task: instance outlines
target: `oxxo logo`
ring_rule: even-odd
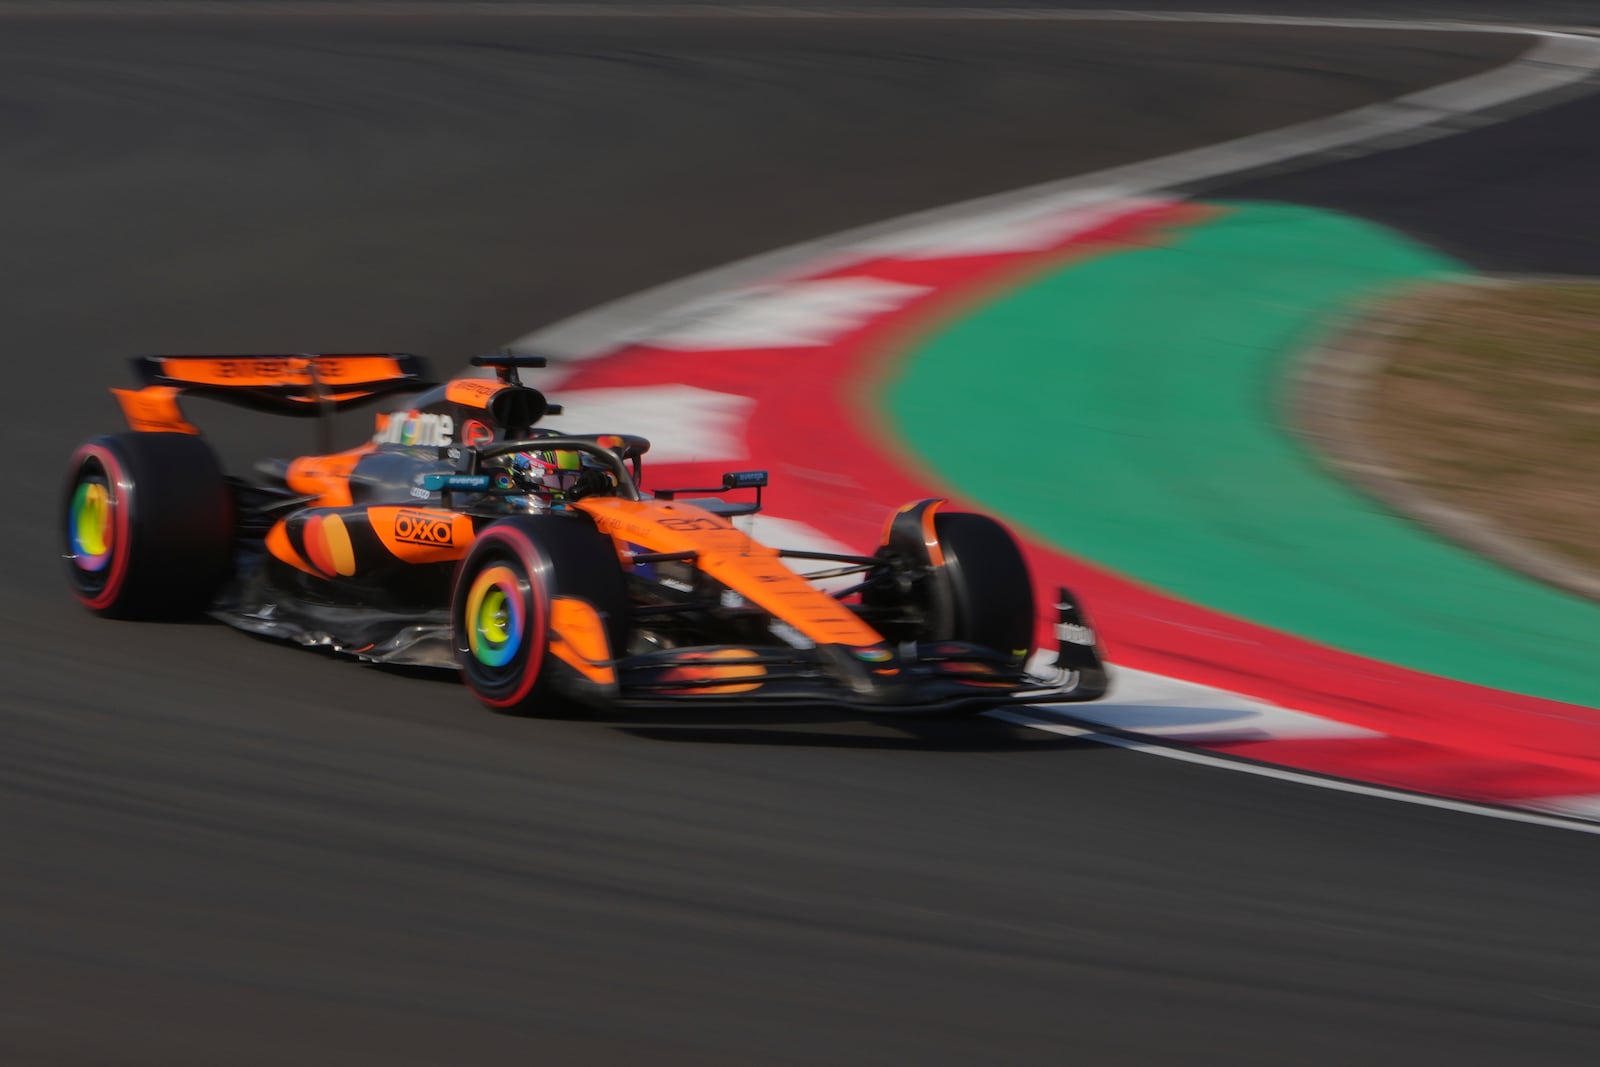
[[[373,436],[374,443],[426,447],[443,447],[453,443],[454,431],[454,420],[450,415],[419,412],[411,409],[378,416],[377,432]]]
[[[396,517],[394,529],[396,539],[402,542],[429,546],[448,547],[453,545],[453,527],[449,521],[425,512],[401,511]]]

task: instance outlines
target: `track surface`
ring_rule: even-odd
[[[1600,274],[1600,228],[1594,218],[1594,191],[1600,187],[1600,147],[1592,137],[1572,136],[1573,131],[1600,129],[1600,96],[1588,95],[1467,137],[1449,139],[1391,152],[1378,158],[1326,165],[1309,171],[1226,185],[1206,191],[1212,197],[1285,200],[1343,210],[1403,230],[1480,268],[1492,271]],[[1470,183],[1459,180],[1464,173],[1474,176]]]
[[[65,602],[48,517],[60,460],[74,439],[115,424],[102,392],[129,351],[404,347],[456,358],[602,300],[732,258],[887,215],[1234,136],[1456,76],[1508,52],[1505,42],[1278,30],[694,24],[438,21],[93,26],[26,20],[0,26],[0,287],[11,394],[0,429],[17,507],[0,515],[6,611],[0,710],[0,1060],[9,1063],[441,1063],[537,1056],[544,1062],[1298,1062],[1591,1062],[1600,1010],[1593,840],[1177,766],[977,721],[896,728],[843,720],[516,721],[482,713],[456,685],[363,669],[204,626],[131,627],[92,620]]]

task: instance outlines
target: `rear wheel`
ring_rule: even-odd
[[[549,647],[554,606],[559,598],[578,600],[592,608],[601,621],[610,649],[622,648],[626,638],[627,590],[611,541],[583,515],[517,516],[492,523],[479,534],[457,573],[451,613],[457,659],[468,687],[486,706],[511,714],[564,714],[574,709],[574,702],[560,684],[563,665],[553,662]]]
[[[1032,649],[1035,624],[1035,603],[1031,576],[1019,546],[1003,525],[981,514],[940,512],[937,502],[926,502],[897,515],[881,553],[898,556],[908,565],[912,576],[908,587],[893,593],[877,592],[868,597],[869,605],[889,607],[888,599],[897,597],[916,619],[911,637],[919,641],[964,641],[990,648],[1021,667]],[[929,544],[929,518],[933,536]]]
[[[196,614],[207,606],[227,575],[234,539],[233,498],[214,453],[202,439],[189,434],[128,433],[101,436],[84,444],[73,454],[63,502],[63,553],[73,594],[90,610],[120,618],[178,618]]]

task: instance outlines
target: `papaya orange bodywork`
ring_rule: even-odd
[[[197,435],[201,432],[184,418],[176,401],[181,392],[178,387],[153,385],[137,390],[111,389],[130,428],[139,432],[164,432]]]
[[[928,503],[922,513],[921,524],[923,539],[929,561],[935,567],[944,565],[944,554],[936,532],[935,519],[936,512],[947,502],[943,500],[936,500]],[[886,521],[879,544],[888,546],[896,519],[917,506],[922,502],[914,502],[899,509]]]
[[[295,549],[288,536],[285,521],[280,520],[270,529],[265,538],[265,546],[270,554],[281,561],[313,576],[321,578],[325,576],[303,558],[299,552]]]
[[[691,681],[699,683],[727,678],[729,683],[720,685],[698,685],[677,690],[661,690],[665,694],[678,695],[724,694],[749,692],[760,688],[768,671],[758,662],[750,662],[757,659],[757,653],[748,649],[729,648],[685,653],[684,658],[698,661],[673,667],[664,674],[662,681]]]
[[[388,355],[350,355],[306,357],[275,356],[253,357],[199,357],[165,358],[159,360],[161,374],[168,380],[196,385],[254,388],[289,386],[354,386],[404,377],[404,372],[398,361]]]
[[[736,593],[790,625],[817,644],[840,644],[857,647],[883,644],[883,638],[846,607],[786,567],[776,550],[757,542],[723,518],[689,504],[601,497],[584,499],[573,506],[592,516],[600,530],[619,540],[641,545],[655,553],[695,552],[697,568]]]
[[[550,625],[550,651],[591,681],[603,685],[615,685],[616,673],[610,662],[612,654],[603,623],[595,609],[585,601],[557,596],[553,602]]]
[[[435,563],[462,559],[475,539],[475,527],[471,517],[461,513],[427,508],[385,506],[368,508],[367,515],[372,529],[389,552],[407,563]]]
[[[306,456],[295,459],[289,465],[285,480],[289,488],[299,493],[317,496],[317,506],[338,507],[353,504],[349,483],[350,476],[360,459],[375,448],[370,442],[344,452],[321,456]]]
[[[451,380],[446,386],[446,399],[459,405],[486,409],[491,399],[502,390],[508,387],[508,383],[492,379],[471,378]]]

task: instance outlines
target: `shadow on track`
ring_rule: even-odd
[[[641,725],[616,727],[617,732],[647,740],[689,744],[872,750],[877,751],[979,752],[1038,751],[1048,749],[1076,750],[1100,747],[1081,740],[1046,735],[983,717],[931,719],[860,719],[847,717],[837,720],[848,729],[807,731],[755,724],[699,725]]]
[[[873,717],[823,705],[772,707],[752,705],[685,705],[639,713],[557,705],[520,718],[587,722],[620,734],[651,741],[711,745],[790,746],[813,748],[963,752],[994,752],[1100,748],[1089,742],[1045,734],[978,715],[900,715]],[[372,670],[410,680],[458,688],[464,705],[476,704],[454,671],[395,664],[360,664]],[[330,651],[311,649],[330,658],[349,658]],[[799,726],[815,726],[817,730],[789,729]]]

